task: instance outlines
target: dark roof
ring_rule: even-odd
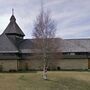
[[[19,47],[20,51],[23,53],[30,53],[38,51],[37,50],[34,46],[34,41],[33,43],[34,39],[24,39],[24,40],[20,42]]]
[[[62,52],[86,52],[86,49],[82,47],[81,46],[74,43],[68,40],[65,40],[65,39],[61,41],[61,45],[60,46],[62,50]]]
[[[24,39],[24,40],[20,42],[19,48],[22,49],[20,48],[27,49],[32,49],[33,48],[33,44],[34,44],[32,39]]]
[[[90,39],[64,39],[56,38],[56,42],[54,42],[59,44],[58,53],[59,51],[62,52],[90,52]],[[20,47],[21,52],[24,53],[38,52],[40,50],[36,49],[34,49],[36,48],[32,46],[34,46],[33,40],[34,42],[34,39],[26,39],[22,41],[19,47]]]
[[[17,53],[18,51],[17,47],[14,45],[6,35],[1,35],[0,38],[0,53]]]
[[[13,14],[10,19],[10,22],[7,27],[3,33],[4,34],[17,34],[22,36],[26,36],[24,34],[18,25],[17,26],[16,20]]]
[[[66,40],[70,45],[68,46],[72,46],[69,48],[68,47],[68,52],[70,49],[70,52],[90,52],[90,39],[66,39]],[[65,46],[66,48],[67,46],[68,45]]]

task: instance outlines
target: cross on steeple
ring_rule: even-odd
[[[14,9],[12,7],[12,15],[10,19],[11,22],[15,22],[16,20],[15,16],[14,15]]]
[[[12,7],[12,15],[14,15],[14,9]]]

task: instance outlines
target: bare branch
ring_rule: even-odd
[[[36,42],[35,43],[37,48],[41,50],[44,63],[44,71],[45,69],[48,65],[48,64],[50,57],[54,57],[51,55],[56,52],[58,47],[58,42],[56,45],[55,33],[56,35],[56,25],[54,21],[54,19],[53,21],[50,15],[50,12],[45,12],[42,10],[36,19],[34,26],[33,37],[34,37]]]

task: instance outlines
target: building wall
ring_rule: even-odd
[[[26,70],[24,69],[35,70],[42,70],[44,65],[44,61],[42,60],[35,59],[29,60],[31,59],[27,60],[29,59],[25,60],[23,60],[19,61],[19,62],[18,68],[21,69]],[[52,69],[56,69],[57,65],[57,63],[54,59],[51,63],[51,61],[49,61],[49,68]],[[52,64],[52,62],[53,62],[53,63]]]
[[[0,60],[0,71],[2,69],[4,71],[15,70],[20,69],[27,70],[25,69],[34,70],[42,70],[44,62],[42,61],[44,60],[31,59],[33,60],[28,59],[30,60],[26,59],[28,60],[21,60],[17,62],[17,60]],[[69,59],[59,60],[61,59],[55,60],[56,59],[49,61],[49,69],[53,70],[54,69],[58,69],[56,68],[60,67],[60,69],[84,69],[82,70],[87,69],[88,69],[88,59]]]
[[[16,70],[17,70],[17,60],[0,60],[0,69],[3,71]]]
[[[82,69],[83,70],[88,69],[88,59],[66,59],[62,60],[52,60],[52,63],[50,60],[49,64],[49,68],[50,70],[54,70],[58,69],[59,66],[61,70],[62,69]],[[44,64],[43,60],[38,60],[34,59],[36,60],[23,60],[20,62],[18,63],[20,63],[19,68],[23,69],[23,70],[27,69],[32,70],[42,70],[43,66],[43,62]]]
[[[65,60],[60,60],[60,63],[59,61],[58,66],[60,66],[61,69],[84,69],[82,70],[87,69],[88,69],[88,59],[63,59]]]
[[[88,69],[90,69],[90,57],[88,60]]]
[[[52,61],[53,62],[49,61],[49,69],[54,70],[54,69],[58,69],[59,66],[60,68],[61,69],[84,69],[82,70],[87,69],[88,69],[88,59],[70,59],[58,60],[54,60],[56,59],[52,60]],[[31,60],[23,60],[18,63],[20,63],[19,68],[23,69],[23,70],[27,69],[32,70],[42,70],[44,62],[42,61],[44,60],[38,60],[35,59]]]
[[[20,60],[19,63],[18,68],[24,70],[28,69],[31,70],[41,70],[43,65],[43,64],[42,60],[38,60],[34,59],[35,60]]]

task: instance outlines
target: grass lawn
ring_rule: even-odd
[[[73,72],[67,71],[69,72],[64,71],[62,72],[52,71],[54,72],[48,72],[48,80],[44,80],[40,77],[42,77],[42,72],[38,72],[24,73],[0,73],[0,90],[90,90],[90,72]]]

